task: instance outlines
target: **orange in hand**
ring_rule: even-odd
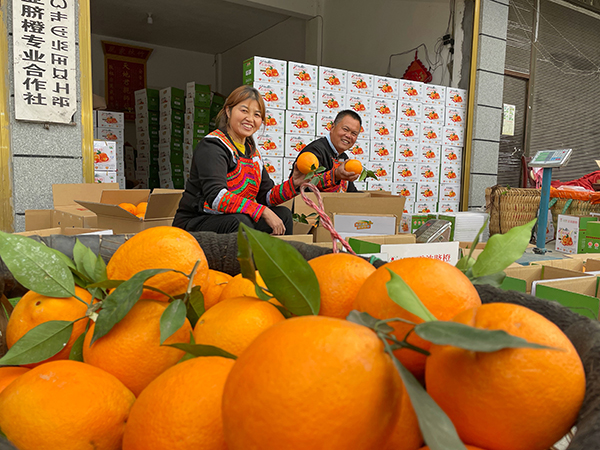
[[[352,172],[358,174],[362,173],[363,168],[362,164],[359,160],[355,159],[349,159],[345,164],[344,169],[349,172]]]
[[[296,161],[296,165],[298,169],[301,173],[307,174],[312,171],[316,170],[319,166],[319,162],[317,157],[313,153],[309,152],[304,152],[299,155]]]

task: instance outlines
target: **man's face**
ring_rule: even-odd
[[[361,126],[358,120],[355,119],[350,116],[344,116],[340,122],[331,129],[330,133],[330,137],[333,144],[339,155],[340,154],[349,149],[354,145],[361,130]]]

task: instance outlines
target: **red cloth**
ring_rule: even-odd
[[[590,191],[594,191],[592,184],[599,182],[600,178],[600,170],[589,173],[578,179],[565,182],[557,181],[552,181],[551,186],[556,188],[560,186],[580,186]]]

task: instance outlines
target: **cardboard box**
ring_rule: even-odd
[[[319,66],[318,71],[318,89],[321,90],[347,92],[347,76],[348,72],[345,70]]]
[[[593,216],[588,216],[582,217],[559,214],[557,220],[557,228],[555,249],[558,251],[571,254],[584,253],[586,252],[586,244],[585,240],[587,227],[588,223],[597,221],[598,218]]]
[[[262,159],[265,168],[270,177],[279,181],[281,181],[283,174],[283,158],[279,157],[263,156]]]
[[[351,236],[357,236],[362,234],[367,235],[392,235],[396,233],[398,220],[396,215],[377,214],[350,214],[334,213],[332,219],[336,231],[344,238]]]
[[[399,100],[421,102],[423,102],[423,98],[424,84],[420,82],[408,80],[400,79],[399,82]]]
[[[532,285],[534,281],[562,279],[565,278],[578,278],[583,276],[582,271],[571,270],[558,267],[554,267],[549,265],[528,265],[530,266],[514,267],[505,269],[506,277],[501,286],[502,289],[509,290],[514,290],[528,293],[532,293]]]
[[[440,181],[444,183],[460,183],[461,177],[461,165],[452,163],[443,162],[441,166],[440,177]]]
[[[400,233],[414,233],[424,224],[429,220],[429,216],[426,214],[404,213],[401,218],[399,230]]]
[[[124,129],[124,112],[99,111],[95,111],[96,119],[96,127],[107,128],[111,128]]]
[[[445,146],[445,144],[442,148],[442,152],[441,161],[444,162],[452,162],[461,166],[462,162],[462,147]]]
[[[288,82],[288,86],[300,86],[317,89],[318,67],[319,66],[289,61],[287,69]]]
[[[314,140],[314,137],[310,136],[294,134],[285,134],[284,143],[284,156],[287,158],[291,158],[295,159],[298,155],[308,144]]]
[[[318,90],[318,113],[329,113],[336,114],[343,110],[347,108],[346,103],[346,97],[347,95],[345,91],[323,90]]]
[[[405,122],[398,121],[396,124],[396,141],[406,143],[420,143],[420,131],[421,125],[418,123],[409,122],[403,121]]]
[[[159,90],[160,106],[160,111],[162,112],[168,109],[175,109],[183,111],[185,108],[184,100],[185,98],[185,90],[173,87],[167,87]]]
[[[393,184],[392,182],[383,182],[376,180],[369,179],[367,182],[367,188],[366,190],[372,193],[372,192],[376,191],[380,191],[392,194]]]
[[[371,97],[373,96],[373,75],[349,71],[347,74],[347,92],[350,94],[358,94],[365,95]]]
[[[210,108],[211,100],[211,94],[210,85],[197,84],[193,81],[186,84],[186,99],[192,99],[195,105],[200,108]]]
[[[399,100],[397,103],[397,121],[402,122],[408,122],[421,123],[422,119],[422,103],[416,101],[404,100]]]
[[[243,84],[250,85],[256,82],[260,82],[272,84],[279,84],[286,87],[287,81],[287,62],[282,60],[281,60],[256,56],[248,59],[243,62]]]
[[[371,143],[370,139],[357,139],[353,147],[352,147],[346,152],[350,158],[359,159],[363,164],[369,161],[370,155],[370,149]]]
[[[398,101],[391,99],[382,97],[380,98],[373,98],[371,102],[371,108],[370,112],[373,117],[377,117],[391,120],[395,121],[397,117],[397,110],[396,112]]]
[[[150,89],[146,88],[135,91],[134,94],[136,105],[136,111],[138,111],[138,107],[146,112],[151,111],[159,111],[159,90],[155,89]],[[148,117],[147,115],[144,117]]]
[[[584,247],[583,253],[600,253],[600,222],[595,221],[591,221],[587,223],[585,234]]]
[[[392,193],[394,194],[403,196],[408,201],[413,202],[416,200],[417,186],[417,182],[394,182],[392,185]]]
[[[446,87],[446,105],[450,107],[459,107],[466,110],[467,104],[467,90],[458,88]]]
[[[392,234],[394,235],[378,236],[369,235],[363,236],[349,237],[348,242],[354,251],[358,254],[363,254],[382,253],[382,246],[393,245],[403,245],[416,243],[416,239],[414,235],[410,234]]]
[[[108,230],[97,228],[81,228],[77,227],[71,228],[51,227],[53,228],[47,228],[15,233],[13,233],[17,235],[28,236],[39,236],[44,237],[54,235],[60,235],[73,236],[85,234],[92,234],[113,235],[112,230]]]
[[[424,84],[423,92],[423,103],[426,104],[440,105],[444,106],[446,102],[446,86]]]
[[[419,156],[418,161],[419,163],[440,164],[442,147],[441,145],[427,144],[419,144]]]
[[[312,234],[295,234],[291,235],[275,235],[275,237],[282,239],[280,240],[288,241],[299,242],[307,244],[312,244],[313,242],[313,238]]]
[[[384,161],[393,162],[395,159],[395,155],[394,142],[389,140],[377,139],[372,139],[370,143],[370,161]]]
[[[285,109],[286,107],[287,90],[285,84],[270,83],[264,82],[254,82],[253,87],[258,90],[263,98],[266,108]]]
[[[378,181],[383,182],[392,182],[394,174],[394,164],[398,164],[391,161],[375,161],[371,160],[365,165],[368,170],[372,170],[377,177]]]
[[[584,272],[585,261],[581,259],[564,258],[562,259],[546,260],[536,261],[532,261],[531,264],[532,265],[550,266],[559,268],[572,270],[580,272]]]
[[[456,126],[457,127],[462,127],[462,128],[466,127],[466,110],[460,107],[446,106],[445,121],[444,125],[450,127]]]
[[[124,143],[124,128],[113,128],[99,127],[95,129],[95,139],[102,141],[116,141]]]
[[[436,212],[438,208],[437,206],[437,202],[433,201],[416,201],[414,207],[414,213],[417,214],[425,214],[434,213]]]
[[[594,320],[598,320],[600,305],[600,301],[598,294],[598,277],[594,276],[588,276],[579,278],[566,278],[557,280],[539,281],[534,282],[532,288],[532,292],[535,291],[535,296],[544,299],[555,301],[577,313]]]
[[[419,160],[420,144],[416,143],[402,142],[397,140],[395,148],[395,161],[405,163],[417,163]]]
[[[316,117],[315,132],[316,136],[321,137],[329,135],[330,131],[333,127],[336,114],[334,113],[318,113]]]
[[[417,195],[416,202],[431,201],[435,201],[438,197],[438,183],[432,182],[417,182]]]
[[[264,124],[264,133],[285,133],[285,111],[280,109],[266,108],[265,120],[263,126]]]
[[[366,253],[375,253],[375,251],[368,252],[365,250],[378,250],[377,253],[383,253],[388,255],[387,261],[411,257],[425,257],[437,259],[447,262],[453,265],[457,264],[460,254],[458,242],[420,243],[410,243],[406,241],[415,239],[414,234],[402,234],[393,236],[394,240],[387,236],[380,237],[350,238],[349,243],[354,247],[355,246]],[[379,247],[356,242],[359,240],[369,242],[373,244],[379,244]]]
[[[463,147],[464,143],[464,128],[455,126],[453,127],[443,127],[443,145],[461,147]]]
[[[440,169],[438,164],[432,163],[419,163],[418,166],[417,182],[423,183],[428,182],[428,183],[435,182],[439,183],[440,177]]]
[[[316,114],[314,113],[303,111],[297,111],[285,110],[285,133],[296,134],[300,134],[310,136],[315,136],[315,132]]]
[[[310,113],[316,113],[318,109],[318,104],[317,89],[301,86],[287,86],[287,110],[312,112]]]
[[[438,198],[439,202],[453,202],[459,201],[460,197],[460,184],[440,183],[439,190],[439,194]]]
[[[155,189],[153,193],[146,189],[137,190],[104,190],[99,202],[75,200],[79,204],[93,212],[97,215],[97,227],[111,229],[116,233],[136,233],[145,229],[158,226],[170,226],[182,195],[183,190],[159,190]],[[123,202],[137,204],[145,201],[149,202],[144,220],[117,206]]]
[[[426,123],[422,123],[420,129],[420,144],[437,145],[442,145],[443,141],[443,136],[444,128],[442,125]]]
[[[371,113],[372,103],[372,97],[358,93],[346,93],[346,107],[360,115],[362,120],[362,118],[370,117]]]
[[[261,134],[256,137],[256,144],[260,151],[261,155],[276,156],[283,157],[284,155],[285,144],[284,143],[284,133],[265,133],[267,132]]]
[[[395,78],[386,77],[374,75],[373,78],[373,97],[386,98],[397,100],[399,95],[398,92],[399,80]]]
[[[419,173],[418,172],[418,163],[413,163],[395,162],[393,168],[393,182],[417,182]]]
[[[371,139],[383,139],[393,141],[395,138],[396,122],[390,119],[384,119],[373,117],[371,120]]]
[[[116,171],[117,167],[116,145],[115,141],[94,140],[94,169],[102,171]]]

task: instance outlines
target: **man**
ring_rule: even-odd
[[[359,115],[351,110],[342,110],[336,117],[332,128],[329,135],[316,140],[307,145],[300,153],[309,152],[313,153],[318,158],[320,166],[323,166],[326,170],[321,174],[322,179],[317,186],[321,192],[358,192],[353,182],[361,175],[353,172],[349,172],[344,169],[344,164],[348,157],[344,152],[352,147],[355,143],[361,129],[362,121]]]

